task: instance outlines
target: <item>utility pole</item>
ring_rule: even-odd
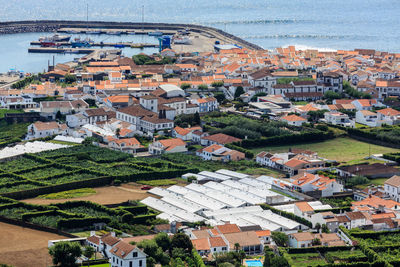
[[[144,5],[142,5],[142,43],[144,43],[144,36],[143,38],[144,32]]]

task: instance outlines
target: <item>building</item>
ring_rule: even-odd
[[[306,172],[292,177],[290,180],[295,187],[302,192],[306,193],[311,194],[316,197],[324,197],[331,196],[335,193],[343,192],[343,185],[340,184],[334,179],[329,178],[322,175],[307,173]]]
[[[43,122],[39,121],[29,125],[27,129],[27,133],[26,140],[36,139],[39,138],[43,138],[55,135],[64,135],[68,132],[67,131],[68,128],[66,124],[59,124],[55,121],[51,122]]]
[[[315,245],[322,246],[344,246],[347,244],[335,233],[315,233],[305,232],[301,232],[299,233],[293,233],[288,235],[289,239],[289,246],[295,248],[302,248],[311,247]],[[318,240],[320,244],[318,244],[314,243]]]
[[[197,104],[199,108],[198,111],[198,112],[203,113],[210,112],[218,110],[219,104],[218,106],[218,101],[213,97],[208,97],[204,98],[200,98],[192,100],[193,103],[191,104]]]
[[[330,112],[325,112],[324,115],[324,119],[327,123],[331,124],[336,125],[347,127],[355,127],[355,122],[352,120],[350,120],[349,116],[346,114],[336,111],[332,111]]]
[[[123,241],[120,241],[114,246],[109,250],[111,256],[109,260],[111,267],[146,267],[146,259],[147,255],[140,249],[134,245],[132,245]]]
[[[184,128],[177,126],[173,129],[172,133],[173,137],[179,138],[185,141],[194,141],[193,138],[193,132],[197,131],[201,131],[203,129],[199,126],[197,126],[188,128]]]
[[[400,202],[400,176],[394,175],[396,176],[393,176],[384,182],[384,186],[385,194],[395,201]]]
[[[291,115],[285,116],[280,119],[290,125],[295,126],[301,126],[302,124],[307,122],[307,120],[306,119],[301,117],[294,114]]]
[[[108,139],[108,147],[114,150],[132,154],[136,154],[137,150],[142,149],[144,148],[136,138],[130,138],[118,139],[112,137]]]
[[[355,119],[357,123],[365,125],[372,127],[376,127],[381,125],[382,123],[383,122],[378,119],[378,114],[374,112],[367,110],[358,110],[356,113],[356,119]]]
[[[222,146],[235,142],[240,142],[241,140],[241,139],[227,135],[222,133],[218,133],[218,134],[211,135],[202,137],[201,140],[201,145],[205,146],[209,146],[213,144],[217,144]]]
[[[133,129],[136,131],[148,134],[148,135],[152,135],[157,132],[165,130],[172,129],[174,125],[174,121],[165,118],[164,114],[158,114],[149,110],[145,109],[139,105],[133,105],[128,107],[117,110],[116,115],[116,119],[127,122],[133,125]]]
[[[196,155],[200,156],[204,160],[223,161],[221,162],[237,161],[245,159],[245,154],[241,152],[227,148],[223,146],[216,144],[214,144],[207,147],[203,148],[202,148],[196,152]]]
[[[374,163],[372,164],[359,164],[347,166],[344,166],[337,168],[337,173],[341,176],[345,178],[355,176],[365,176],[369,178],[387,178],[391,177],[395,175],[400,175],[400,170],[391,166],[385,164],[379,163]]]
[[[155,141],[149,146],[149,153],[154,154],[172,153],[185,152],[187,151],[186,144],[182,139],[178,138],[175,138],[171,139],[167,139]]]
[[[378,120],[388,125],[395,125],[400,124],[400,112],[394,109],[390,108],[384,108],[386,109],[377,110],[377,112]]]

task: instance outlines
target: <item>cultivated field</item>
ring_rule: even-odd
[[[11,265],[15,267],[42,266],[51,266],[51,259],[48,253],[47,245],[49,240],[60,239],[65,238],[65,237],[40,231],[30,229],[3,223],[0,222],[0,263],[3,263]]]
[[[140,189],[141,185],[124,184],[124,185],[118,187],[114,186],[111,186],[95,188],[96,194],[90,195],[88,196],[69,199],[44,199],[36,198],[23,200],[23,202],[34,204],[42,204],[47,205],[53,203],[62,203],[66,201],[78,200],[89,201],[97,203],[102,205],[115,204],[123,202],[130,200],[142,200],[150,195],[145,191]]]
[[[256,154],[261,151],[280,152],[287,152],[289,148],[298,148],[310,150],[317,152],[319,156],[340,162],[346,162],[352,160],[365,158],[365,157],[369,156],[369,150],[373,154],[379,154],[395,152],[400,152],[400,150],[392,148],[386,147],[370,144],[353,139],[349,138],[335,138],[337,139],[328,140],[323,142],[303,144],[295,145],[273,146],[251,149]]]

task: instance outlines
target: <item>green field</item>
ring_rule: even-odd
[[[24,113],[24,111],[22,110],[16,110],[0,109],[0,118],[4,118],[6,113]]]
[[[319,156],[340,162],[346,162],[352,160],[361,159],[369,156],[369,149],[371,152],[371,154],[379,154],[396,152],[400,152],[400,150],[392,148],[386,147],[370,144],[353,139],[344,137],[321,142],[295,145],[273,146],[257,148],[251,150],[256,154],[262,151],[277,152],[287,152],[289,148],[298,148],[310,150],[317,152]]]
[[[96,193],[96,191],[94,189],[90,188],[81,188],[83,189],[78,189],[65,191],[56,193],[54,193],[43,195],[38,196],[38,198],[47,199],[67,199],[81,197],[88,196]]]

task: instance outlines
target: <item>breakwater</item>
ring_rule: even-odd
[[[187,29],[192,32],[198,32],[221,40],[227,43],[233,43],[245,48],[258,50],[262,49],[261,47],[228,33],[216,28],[206,26],[191,24],[181,24],[159,23],[114,22],[92,21],[87,22],[85,21],[69,21],[47,20],[40,20],[36,21],[12,21],[0,23],[0,34],[8,34],[32,32],[50,32],[55,31],[61,28],[87,28],[94,29],[98,28],[111,29],[152,30],[166,30],[175,31]]]

